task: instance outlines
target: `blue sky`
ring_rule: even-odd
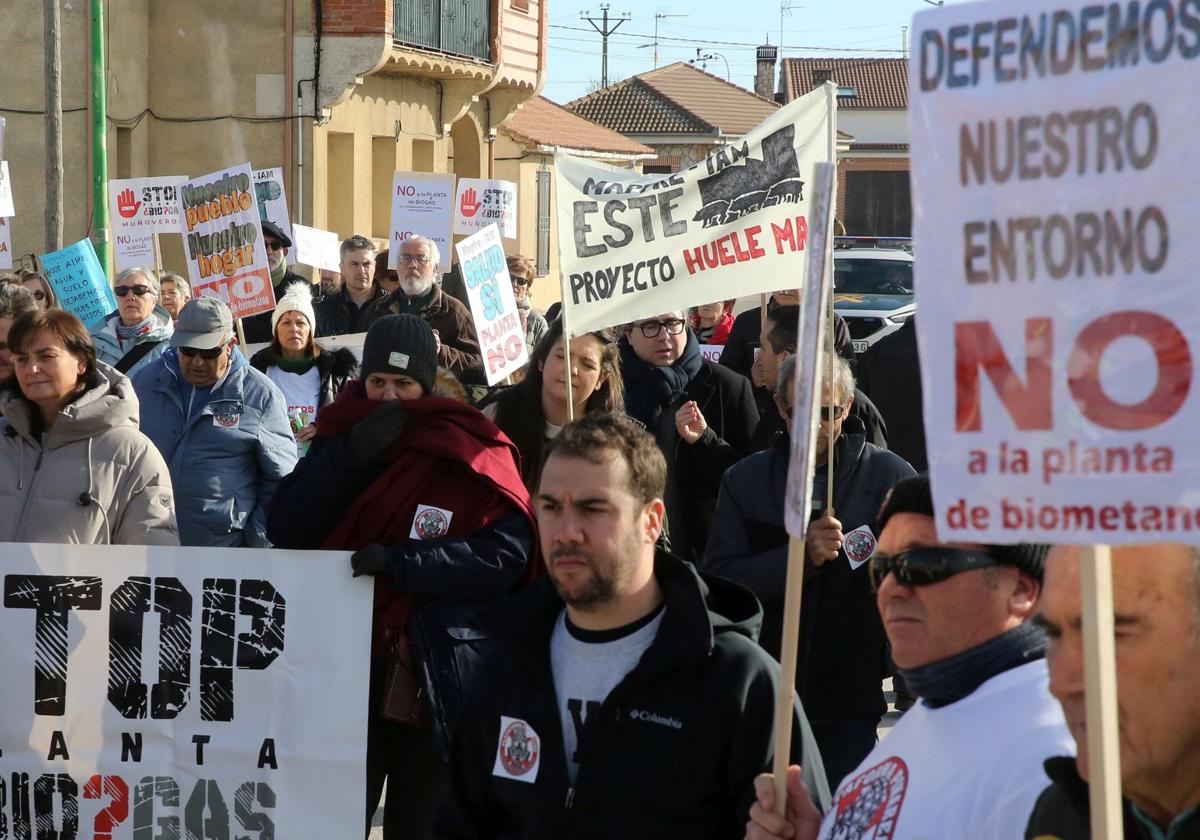
[[[610,0],[610,21],[626,12],[632,16],[609,38],[609,83],[653,69],[656,14],[674,16],[658,19],[659,65],[696,58],[696,51],[721,54],[705,63],[709,72],[725,78],[727,61],[730,81],[752,89],[756,47],[769,37],[771,44],[780,44],[781,0],[675,0],[671,2]],[[930,7],[922,0],[782,0],[789,7],[782,17],[784,56],[818,55],[872,55],[896,57],[902,55],[902,26],[910,25],[913,12]],[[549,5],[548,79],[542,94],[561,104],[587,93],[590,85],[598,84],[601,73],[601,38],[580,13],[600,19],[600,2],[584,3],[579,0],[553,0]]]

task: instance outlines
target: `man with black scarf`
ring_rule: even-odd
[[[667,461],[668,473],[665,501],[668,533],[672,550],[683,559],[696,562],[704,550],[723,471],[749,453],[759,417],[748,379],[703,359],[698,342],[679,310],[636,321],[626,327],[621,349],[621,365],[625,386],[626,412],[652,432]]]
[[[1051,756],[1071,753],[1074,747],[1061,710],[1049,692],[1045,633],[1031,621],[1038,607],[1047,546],[1034,544],[988,545],[939,542],[928,479],[919,475],[894,486],[878,517],[879,544],[870,569],[880,611],[897,666],[921,702],[903,716],[891,732],[841,784],[833,798],[834,806],[821,818],[800,781],[797,768],[789,769],[786,818],[774,814],[775,799],[769,774],[756,779],[758,802],[752,809],[747,840],[883,837],[879,820],[885,820],[889,836],[999,840],[1023,836],[1026,819],[1045,782],[1041,764]]]

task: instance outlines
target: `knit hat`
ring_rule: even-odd
[[[361,379],[365,380],[370,374],[380,372],[404,374],[421,384],[426,395],[431,395],[438,365],[438,354],[432,330],[424,320],[412,314],[386,315],[373,323],[367,333],[362,352]]]
[[[312,293],[311,284],[306,282],[297,282],[290,285],[279,300],[271,318],[271,331],[274,336],[280,318],[288,312],[295,311],[303,315],[308,322],[311,331],[314,336],[317,328],[316,319],[312,302]]]
[[[889,519],[897,513],[915,513],[933,518],[935,514],[933,508],[929,478],[925,475],[919,475],[900,482],[893,486],[886,497],[878,514],[874,530],[876,535],[881,535]],[[1043,544],[1018,543],[1009,545],[993,544],[982,545],[987,553],[1003,564],[1014,566],[1041,582],[1043,578],[1045,561],[1050,546]]]

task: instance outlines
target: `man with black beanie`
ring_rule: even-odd
[[[1038,606],[1047,546],[946,543],[938,540],[928,477],[917,476],[898,483],[885,500],[877,520],[878,546],[870,569],[894,661],[920,700],[839,787],[823,820],[815,811],[794,769],[789,771],[787,817],[776,815],[769,774],[758,778],[758,802],[752,809],[748,840],[788,836],[794,838],[926,837],[998,840],[1022,836],[1030,810],[1045,784],[1044,759],[1074,751],[1061,709],[1049,693],[1045,635],[1031,620]]]

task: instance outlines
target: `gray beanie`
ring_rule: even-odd
[[[929,478],[925,475],[919,475],[904,480],[893,486],[883,502],[876,521],[875,534],[880,536],[888,520],[897,513],[915,513],[931,517],[935,516],[932,502]],[[1011,565],[1035,578],[1039,582],[1043,581],[1045,558],[1050,546],[1043,544],[1018,543],[1009,545],[987,544],[983,546],[987,553],[1003,564]]]
[[[427,397],[432,393],[438,365],[438,357],[436,343],[432,330],[424,320],[412,314],[386,315],[370,325],[364,344],[361,367],[361,379],[365,380],[370,374],[380,372],[408,375],[422,386]]]

